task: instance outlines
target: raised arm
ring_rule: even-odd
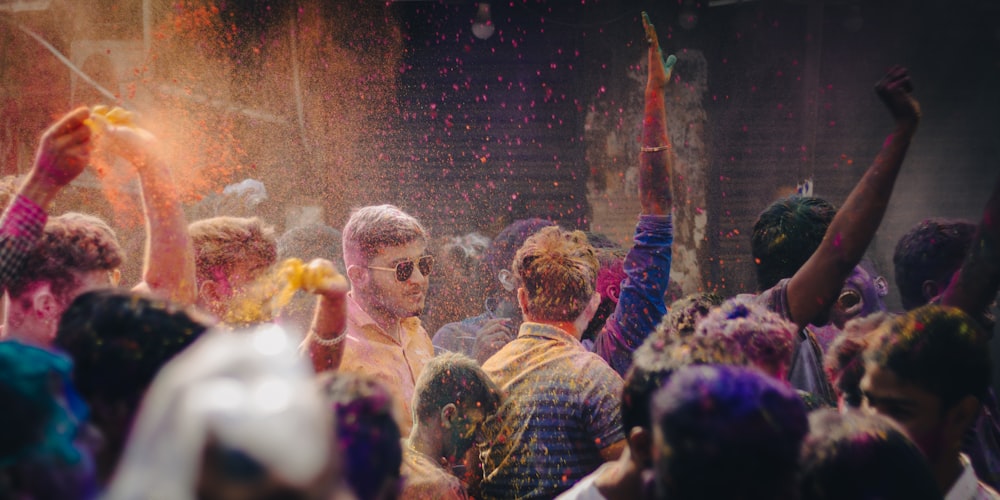
[[[0,220],[0,287],[5,288],[17,277],[25,257],[35,245],[43,230],[47,219],[46,210],[58,192],[78,176],[89,163],[91,150],[91,132],[84,122],[89,116],[89,109],[81,107],[65,115],[43,133],[35,158],[34,164],[26,179]]]
[[[151,291],[182,304],[194,304],[196,299],[195,265],[193,248],[181,202],[168,165],[162,154],[159,141],[148,131],[130,124],[103,123],[103,133],[107,134],[113,152],[120,155],[135,166],[138,174],[145,218],[146,236],[143,275],[143,281],[136,286],[136,290]],[[95,119],[101,120],[101,115],[95,115]]]
[[[883,217],[904,158],[920,119],[920,106],[911,94],[912,87],[907,69],[896,66],[876,86],[876,91],[895,119],[895,128],[885,141],[879,154],[838,211],[828,228],[821,244],[805,264],[796,272],[787,285],[788,308],[791,318],[801,329],[823,315],[836,300],[846,278],[862,258]]]
[[[977,229],[969,255],[960,269],[956,272],[948,286],[942,294],[940,300],[941,304],[959,308],[979,320],[995,298],[1000,284],[1000,178],[998,178]]]
[[[638,188],[642,214],[649,215],[670,215],[672,208],[672,197],[670,189],[670,180],[673,158],[672,147],[668,136],[665,97],[665,88],[671,77],[673,67],[677,59],[672,55],[664,62],[656,31],[645,12],[642,14],[648,47],[648,74],[645,92],[645,105],[642,136],[642,145],[640,149],[640,166]]]
[[[313,321],[303,345],[311,360],[316,372],[335,370],[340,366],[343,355],[347,320],[347,307],[346,298],[349,286],[346,278],[338,272],[331,261],[323,259],[314,259],[308,266],[308,272],[312,273],[317,286],[305,288],[318,296]]]
[[[663,296],[669,281],[672,242],[673,236],[670,216],[672,208],[671,181],[673,154],[668,134],[664,91],[677,58],[671,55],[664,62],[655,29],[644,12],[643,19],[648,47],[648,75],[646,87],[638,190],[641,206],[633,247],[626,256],[624,266],[626,277],[622,284],[616,308],[595,340],[595,352],[603,358],[620,374],[624,375],[631,363],[632,353],[654,329],[666,311]]]

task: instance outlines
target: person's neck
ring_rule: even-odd
[[[558,328],[566,332],[572,336],[578,339],[580,338],[581,330],[578,329],[576,323],[571,321],[553,321],[541,320],[530,318],[525,318],[526,321],[538,323]]]
[[[397,340],[400,340],[399,331],[400,322],[402,318],[397,317],[373,304],[366,295],[354,293],[354,299],[361,307],[384,332]]]
[[[443,447],[439,439],[437,439],[425,428],[421,422],[415,422],[410,434],[405,443],[412,449],[428,457],[436,463],[440,463],[443,456]]]
[[[957,453],[945,459],[942,459],[933,465],[933,475],[939,486],[942,493],[947,494],[955,484],[965,470]]]
[[[604,498],[611,500],[633,500],[641,497],[642,487],[642,469],[631,456],[630,448],[626,447],[621,456],[608,467],[603,469],[594,481],[594,485]]]
[[[12,315],[9,311],[3,322],[2,329],[2,338],[5,340],[16,340],[23,343],[41,347],[49,347],[52,343],[56,332],[47,325],[31,322],[26,316]]]

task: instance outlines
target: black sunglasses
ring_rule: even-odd
[[[394,268],[371,266],[367,266],[368,269],[391,271],[395,272],[396,281],[405,282],[411,277],[414,269],[414,260],[406,260],[396,264]],[[416,259],[416,264],[423,276],[429,276],[433,270],[434,257],[430,255],[426,255]]]

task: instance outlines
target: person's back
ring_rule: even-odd
[[[543,229],[526,241],[514,260],[514,270],[519,282],[518,299],[525,318],[517,338],[505,346],[484,364],[483,369],[508,397],[497,413],[496,423],[485,431],[492,444],[483,459],[485,477],[482,486],[483,498],[549,498],[567,489],[607,460],[617,458],[625,444],[618,402],[623,380],[599,356],[586,350],[580,341],[580,335],[597,308],[600,296],[594,292],[598,261],[582,233],[571,233],[552,227]]]

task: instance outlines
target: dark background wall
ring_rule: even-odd
[[[925,116],[872,254],[891,277],[890,247],[909,226],[928,215],[977,218],[1000,164],[996,143],[997,85],[1000,81],[1000,7],[993,2],[973,1],[788,2],[772,1],[713,6],[716,2],[560,1],[525,0],[491,5],[497,32],[487,41],[476,39],[469,28],[476,11],[473,3],[399,2],[392,5],[402,22],[407,47],[400,96],[406,143],[400,163],[413,188],[404,199],[442,231],[496,225],[499,219],[546,215],[572,226],[588,227],[592,211],[585,197],[588,182],[616,167],[587,162],[584,139],[597,141],[584,130],[587,111],[628,107],[641,107],[641,82],[629,74],[644,75],[640,11],[647,10],[660,31],[665,52],[699,51],[707,61],[708,89],[702,105],[708,116],[704,137],[708,144],[709,212],[707,279],[733,293],[754,288],[748,248],[749,230],[758,211],[808,177],[814,179],[815,193],[839,205],[871,162],[892,126],[891,118],[873,92],[874,84],[893,63],[909,66]],[[634,119],[616,127],[633,148],[637,147],[639,123]],[[693,12],[698,20],[691,29],[682,28],[678,20]],[[679,85],[687,79],[683,56],[674,74]]]

